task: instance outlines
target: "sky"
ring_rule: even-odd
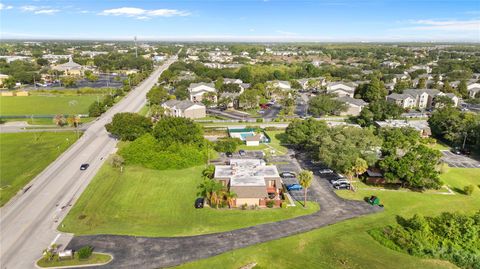
[[[280,42],[303,41],[336,42],[376,42],[423,41],[480,42],[480,0],[316,0],[299,0],[295,1],[279,0],[169,0],[165,1],[151,0],[56,0],[0,0],[0,39],[79,39],[102,40],[132,40],[135,35],[138,40],[187,41],[239,41]]]

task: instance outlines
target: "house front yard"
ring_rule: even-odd
[[[417,213],[427,216],[437,215],[442,211],[472,213],[480,209],[480,190],[478,186],[472,196],[467,196],[462,194],[444,195],[426,193],[360,190],[356,192],[346,191],[338,191],[339,195],[348,199],[363,200],[363,198],[372,195],[377,195],[385,206],[384,212],[346,221],[306,233],[268,242],[222,254],[214,257],[182,265],[176,268],[188,269],[215,268],[238,268],[250,263],[257,263],[256,269],[273,268],[367,268],[371,269],[396,268],[402,269],[419,268],[459,268],[449,262],[436,259],[424,259],[390,249],[382,245],[369,235],[367,231],[377,228],[396,223],[396,216],[410,217]],[[453,168],[440,177],[446,184],[452,186],[462,186],[473,183],[480,184],[479,169]]]
[[[205,167],[201,166],[178,170],[155,170],[134,166],[128,166],[124,169],[123,173],[106,163],[99,172],[59,227],[61,231],[70,232],[77,235],[94,234],[111,234],[145,236],[183,236],[203,234],[225,231],[291,218],[316,212],[319,208],[317,204],[311,202],[306,209],[300,206],[286,208],[251,210],[230,209],[194,208],[194,202],[197,197],[197,187],[202,180],[201,173]]]

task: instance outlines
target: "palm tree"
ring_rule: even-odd
[[[197,195],[204,197],[209,201],[210,205],[216,204],[216,205],[218,209],[218,203],[221,196],[220,194],[222,189],[224,188],[222,184],[214,180],[208,179],[207,177],[198,187],[199,191]]]
[[[224,187],[221,183],[217,182],[214,183],[210,199],[211,204],[215,204],[217,209],[218,209],[218,206],[222,200],[222,199],[224,195]]]
[[[205,179],[212,179],[214,175],[215,170],[215,166],[213,165],[208,165],[202,172],[202,177]]]
[[[234,207],[233,206],[233,204],[235,200],[236,197],[237,199],[237,194],[233,192],[229,191],[227,192],[225,192],[224,196],[229,207],[230,208]]]
[[[298,174],[299,184],[303,187],[304,191],[304,202],[303,206],[306,207],[307,195],[307,190],[310,186],[313,178],[313,172],[311,171],[303,170]]]

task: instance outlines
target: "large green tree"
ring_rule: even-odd
[[[311,115],[315,117],[320,117],[326,115],[336,115],[343,111],[347,110],[347,106],[342,102],[338,100],[334,99],[334,96],[326,95],[319,95],[310,99],[308,103],[308,110]]]
[[[310,118],[307,119],[302,121],[303,120],[296,119],[288,125],[285,132],[286,134],[286,141],[291,144],[298,148],[307,149],[312,147],[320,137],[328,133],[328,126],[324,121],[320,121]]]
[[[124,112],[126,113],[119,113],[115,114],[111,122],[105,126],[108,132],[116,136],[122,140],[132,141],[145,134],[152,130],[152,125],[151,121],[147,118],[141,115],[134,113]]]
[[[376,121],[381,121],[389,119],[395,119],[399,118],[404,111],[401,107],[394,103],[383,100],[373,102],[368,105],[361,111],[359,116],[354,119],[359,124],[363,126],[368,126],[372,125]]]
[[[175,143],[186,144],[200,144],[204,141],[202,128],[191,120],[186,118],[180,117],[165,117],[158,121],[153,130],[153,134],[157,140],[166,145]]]
[[[147,100],[151,103],[149,104],[154,104],[159,105],[168,100],[170,95],[169,95],[168,91],[161,86],[154,86],[147,94]]]
[[[369,83],[360,85],[357,90],[357,94],[361,97],[360,98],[367,102],[371,102],[375,101],[384,100],[388,92],[385,87],[384,83],[381,81],[376,77],[373,77]]]

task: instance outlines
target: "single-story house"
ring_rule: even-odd
[[[276,165],[266,165],[265,161],[261,159],[230,159],[229,165],[216,165],[215,167],[214,180],[218,181],[230,191],[236,194],[237,196],[234,201],[234,206],[238,207],[246,204],[248,206],[265,206],[268,200],[273,200],[276,205],[280,205],[281,199],[280,199],[282,191],[281,181]]]
[[[262,139],[262,138],[261,134],[256,134],[252,136],[245,137],[245,141],[247,146],[259,146],[260,142]]]
[[[475,83],[471,83],[467,85],[467,90],[471,98],[475,98],[479,96],[480,88],[480,83],[476,82]]]
[[[162,104],[162,107],[165,108],[165,114],[169,116],[178,117],[183,117],[193,119],[202,118],[206,117],[206,107],[202,104],[191,102],[193,101],[185,100],[181,101],[177,100],[168,100]]]

